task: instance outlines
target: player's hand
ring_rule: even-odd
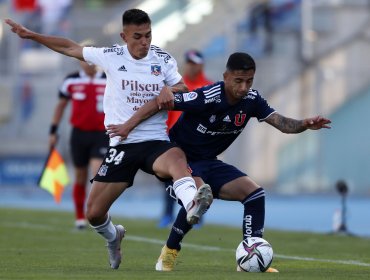
[[[55,147],[58,141],[58,136],[55,132],[54,134],[50,134],[49,139],[49,148],[50,150]]]
[[[174,86],[173,85],[170,89],[173,93],[182,92],[184,91],[184,89],[180,87]]]
[[[15,33],[21,38],[26,39],[30,38],[32,34],[34,34],[35,33],[26,28],[22,25],[15,22],[10,19],[5,19],[5,23],[9,25],[11,27],[11,31]]]
[[[127,139],[128,135],[131,130],[125,122],[124,124],[120,124],[114,125],[116,124],[111,124],[107,126],[107,133],[111,139],[112,138],[118,136],[120,137],[119,141],[123,141],[123,140]]]
[[[170,88],[166,86],[162,88],[162,89],[156,100],[157,100],[157,104],[159,109],[170,110],[174,108],[174,96]]]
[[[304,124],[307,129],[316,130],[323,128],[331,129],[330,128],[332,127],[328,124],[331,124],[331,121],[321,116],[315,116],[317,117],[309,118],[304,120]]]

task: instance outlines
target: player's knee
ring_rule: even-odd
[[[87,219],[91,225],[99,225],[103,223],[105,219],[105,214],[107,213],[103,213],[99,208],[90,206],[88,204],[85,215]]]

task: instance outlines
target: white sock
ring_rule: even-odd
[[[175,181],[173,184],[173,189],[178,199],[180,199],[186,210],[188,208],[188,204],[192,202],[197,191],[196,185],[194,179],[191,177],[185,177]]]
[[[106,221],[101,225],[96,226],[92,226],[90,227],[94,228],[97,233],[98,233],[109,242],[115,241],[117,233],[116,229],[114,225],[111,221],[111,218],[108,214],[108,217]]]

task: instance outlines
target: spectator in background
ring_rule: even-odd
[[[248,14],[249,28],[250,33],[255,39],[260,36],[264,38],[263,46],[263,50],[265,54],[270,54],[273,50],[273,40],[272,36],[273,31],[272,22],[272,14],[271,5],[269,0],[264,0],[254,5]],[[264,33],[259,35],[259,26],[262,26]]]
[[[200,51],[196,50],[190,50],[185,53],[185,62],[183,72],[183,78],[185,83],[190,91],[191,91],[209,84],[212,84],[213,82],[207,78],[204,72],[204,59],[203,55]],[[169,226],[174,220],[174,213],[175,201],[173,196],[169,193],[171,189],[172,181],[167,181],[169,182],[165,182],[164,203],[164,207],[162,216],[158,224],[158,228],[163,228]],[[167,126],[169,131],[179,118],[182,112],[180,111],[168,111],[168,115]],[[195,225],[195,227],[199,227],[201,225],[201,221],[199,224]]]
[[[73,0],[37,0],[37,3],[41,12],[41,19],[42,33],[53,35],[66,35],[68,28],[68,16],[70,12],[72,5]]]
[[[50,130],[50,136],[49,140],[50,148],[54,147],[57,143],[58,138],[57,133],[58,126],[70,100],[72,103],[70,122],[72,126],[72,131],[70,141],[70,145],[74,169],[73,199],[75,208],[75,225],[77,229],[84,229],[87,224],[85,217],[86,186],[90,169],[92,176],[95,176],[107,151],[109,144],[109,137],[105,134],[103,103],[103,99],[106,83],[106,75],[94,65],[90,65],[84,61],[80,61],[81,69],[77,72],[72,73],[67,76],[63,82],[59,90],[59,101],[56,105]]]

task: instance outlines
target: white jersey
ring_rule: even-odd
[[[104,97],[103,107],[105,115],[104,126],[111,124],[121,124],[125,122],[145,103],[153,99],[159,94],[164,85],[172,86],[179,82],[182,78],[178,71],[177,64],[174,58],[164,51],[152,44],[146,57],[138,60],[133,58],[129,52],[127,46],[114,45],[113,47],[107,48],[83,47],[83,54],[85,61],[99,66],[104,70],[107,76],[107,82]],[[168,140],[166,121],[167,119],[167,111],[161,111],[137,126],[128,136],[126,140],[119,142],[119,137],[110,138],[110,146],[115,146],[119,144],[135,143],[153,140]]]

